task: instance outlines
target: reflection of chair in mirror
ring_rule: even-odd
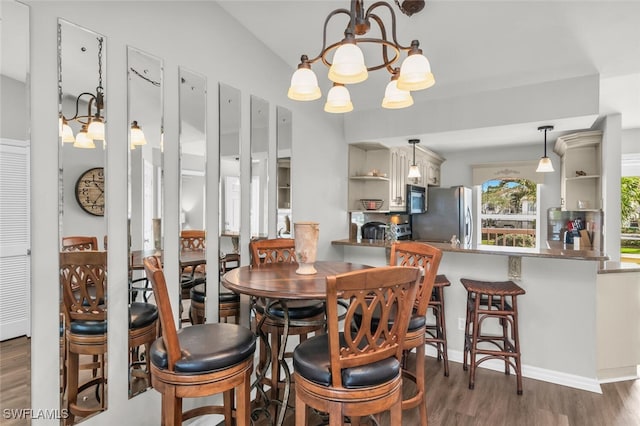
[[[240,296],[222,286],[219,286],[219,321],[228,322],[229,317],[233,317],[236,324],[239,324],[240,300]],[[240,266],[240,255],[237,253],[230,253],[220,257],[220,276],[227,272]]]
[[[361,417],[391,410],[390,425],[402,425],[402,359],[403,345],[420,277],[419,269],[410,267],[380,267],[327,277],[327,334],[310,338],[296,347],[293,355],[294,379],[296,384],[295,425],[307,425],[307,406],[329,414],[329,425],[343,424],[343,416],[349,416],[352,424],[359,425]],[[340,299],[349,300],[344,322],[339,320]],[[378,319],[370,313],[380,311]],[[394,317],[394,321],[379,321],[390,317]]]
[[[263,319],[266,307],[266,300],[257,299],[254,304],[256,312],[256,325],[262,321],[261,331],[270,336],[271,354],[271,379],[266,382],[271,388],[271,399],[278,399],[278,387],[280,383],[280,366],[278,360],[284,328],[285,313],[283,307],[278,303],[271,304],[267,316]],[[324,332],[324,319],[325,311],[323,301],[315,300],[303,300],[299,301],[288,301],[287,306],[289,318],[298,322],[309,321],[310,325],[288,325],[288,335],[298,335],[301,342],[305,341],[310,333]],[[296,263],[295,252],[295,240],[288,238],[253,240],[250,243],[251,265],[255,267],[265,264],[284,262],[289,263]],[[264,344],[261,340],[259,369],[264,368],[267,362],[267,352]]]
[[[144,260],[145,270],[152,284],[159,310],[163,333],[153,344],[151,350],[151,364],[152,385],[162,396],[162,425],[181,425],[183,420],[206,414],[224,414],[226,425],[236,424],[240,426],[250,425],[250,380],[253,367],[253,356],[255,352],[255,335],[247,328],[234,324],[217,323],[196,325],[183,328],[177,331],[170,303],[165,279],[159,257],[149,257]],[[194,408],[186,412],[182,413],[182,399],[186,397],[198,398],[212,395],[224,392],[224,406],[210,406]],[[234,411],[234,392],[237,388],[237,406]]]
[[[196,285],[206,281],[206,265],[200,264],[201,265],[189,266],[182,268],[181,282],[182,286],[182,299],[189,299],[189,290]],[[181,230],[180,237],[181,251],[185,251],[206,250],[206,234],[204,230]]]
[[[60,252],[60,280],[65,313],[66,327],[65,331],[67,354],[66,385],[67,397],[65,408],[70,412],[65,424],[73,424],[75,416],[85,417],[106,408],[105,389],[106,376],[105,367],[105,357],[107,349],[107,327],[105,298],[106,252],[86,251]],[[86,383],[79,384],[81,355],[98,356],[98,362],[89,367],[97,371]],[[100,384],[99,403],[96,407],[78,404],[78,393],[89,387]]]
[[[96,237],[84,236],[70,236],[62,238],[62,251],[75,251],[94,250],[98,250],[98,245]]]
[[[425,367],[426,321],[426,315],[433,292],[434,284],[442,254],[440,250],[427,244],[416,242],[396,242],[391,246],[390,265],[420,267],[424,272],[423,278],[418,289],[414,309],[408,325],[408,330],[404,340],[403,371],[404,377],[409,379],[416,383],[416,391],[414,395],[402,401],[402,410],[419,407],[420,419],[421,426],[427,426],[427,420],[425,374]],[[409,370],[407,364],[408,353],[415,348],[416,352],[415,373]]]

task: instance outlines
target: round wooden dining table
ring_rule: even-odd
[[[303,322],[288,320],[287,301],[326,299],[326,277],[370,268],[372,267],[367,265],[337,261],[318,261],[313,264],[318,273],[311,275],[302,275],[295,273],[299,266],[297,263],[271,263],[258,266],[244,266],[230,271],[222,276],[222,285],[228,289],[241,294],[252,296],[253,302],[258,298],[264,298],[267,306],[278,303],[284,309],[284,321],[289,325],[302,325]],[[280,408],[275,425],[279,426],[283,424],[289,398],[291,381],[291,374],[285,358],[288,326],[284,326],[283,341],[278,358],[279,363],[284,371],[285,386],[282,401],[276,401]],[[260,392],[261,399],[265,401],[264,406],[257,408],[254,412],[264,411],[268,412],[268,406],[271,402],[264,392]],[[252,386],[257,388],[269,365],[262,371],[256,371],[256,380]],[[262,331],[259,323],[256,330],[270,351],[267,337]],[[263,312],[269,313],[270,309],[265,308]],[[274,318],[283,321],[282,316]],[[266,359],[271,359],[269,354]]]

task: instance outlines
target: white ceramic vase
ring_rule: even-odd
[[[295,251],[296,259],[299,265],[298,269],[296,271],[297,274],[305,275],[309,275],[317,273],[313,263],[316,261],[318,239],[319,235],[319,223],[313,222],[299,222],[294,224]]]

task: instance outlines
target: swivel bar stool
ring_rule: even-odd
[[[445,310],[444,287],[452,285],[445,275],[439,273],[436,277],[430,301],[427,308],[432,309],[435,319],[435,324],[426,324],[426,337],[425,342],[430,345],[436,348],[438,361],[443,360],[444,368],[444,376],[448,378],[449,374],[448,355],[446,329]]]
[[[467,291],[467,302],[463,367],[465,372],[470,364],[469,389],[474,389],[476,368],[483,362],[490,359],[503,359],[505,364],[505,374],[509,375],[512,366],[517,376],[517,394],[522,395],[522,384],[521,357],[518,330],[518,319],[517,296],[525,294],[525,290],[511,281],[496,282],[482,281],[462,278],[461,282]],[[484,334],[481,329],[484,321],[490,318],[498,319],[502,330],[502,335],[494,335]],[[477,355],[483,355],[481,359],[477,359]]]

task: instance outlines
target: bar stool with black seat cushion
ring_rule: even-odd
[[[426,330],[426,343],[436,348],[438,361],[442,360],[444,365],[444,376],[449,377],[448,355],[445,313],[444,287],[452,285],[445,275],[439,273],[435,279],[434,286],[428,308],[432,310],[435,320],[434,324],[427,323]]]
[[[270,337],[271,355],[270,363],[271,367],[271,378],[264,379],[270,387],[272,399],[277,400],[280,386],[280,366],[278,360],[285,323],[285,311],[279,303],[270,304],[268,315],[263,319],[266,300],[258,299],[253,302],[256,313],[256,325],[262,322],[261,331]],[[325,306],[322,300],[297,300],[287,302],[288,318],[299,323],[309,320],[310,325],[288,325],[288,336],[298,335],[301,342],[305,341],[310,333],[324,333]],[[252,267],[273,263],[297,263],[295,255],[295,240],[290,238],[253,240],[250,242],[251,262]],[[258,370],[262,371],[267,362],[267,350],[262,339],[260,345],[260,354]],[[292,356],[288,352],[285,356]]]
[[[83,417],[104,410],[106,402],[105,394],[106,390],[105,357],[107,350],[107,336],[106,295],[105,285],[107,252],[89,251],[70,251],[59,253],[60,282],[65,313],[66,363],[66,410],[69,412],[64,424],[74,424],[76,416]],[[78,402],[78,393],[94,385],[97,386],[99,406],[89,407]],[[95,361],[86,367],[94,371],[89,380],[84,383],[79,383],[81,355],[90,355]]]
[[[423,275],[418,290],[403,347],[403,376],[416,383],[416,391],[414,395],[403,400],[402,405],[403,410],[419,407],[420,425],[427,426],[425,371],[426,315],[431,298],[436,276],[442,255],[440,250],[432,246],[418,242],[406,242],[396,242],[392,244],[390,258],[390,265],[419,267]],[[408,353],[414,349],[416,350],[415,372],[408,368],[407,361]]]
[[[307,406],[329,414],[329,425],[343,424],[344,416],[349,416],[352,424],[358,425],[361,417],[379,413],[387,410],[391,411],[390,425],[402,425],[402,360],[403,346],[420,279],[420,269],[412,267],[394,267],[390,266],[363,270],[327,277],[327,334],[311,337],[296,347],[293,354],[294,378],[296,385],[296,426],[307,425]],[[338,312],[342,307],[339,298],[349,301],[343,321],[338,320]],[[371,313],[377,310],[381,314],[377,318]]]
[[[149,357],[151,344],[155,341],[158,335],[158,310],[156,306],[150,303],[134,302],[129,305],[129,347],[131,372],[132,376],[149,380],[150,374],[150,361]],[[141,353],[140,349],[143,345],[145,349],[144,356],[144,361],[141,361]],[[144,370],[140,367],[145,366]]]
[[[219,291],[219,322],[228,322],[228,317],[233,317],[236,324],[239,324],[239,310],[240,296],[236,293],[232,292],[221,287]],[[192,324],[204,324],[206,321],[205,312],[206,290],[206,283],[195,285],[190,291],[190,297],[191,301],[189,317]]]
[[[465,371],[470,364],[469,389],[474,389],[475,381],[475,373],[479,364],[490,359],[503,359],[505,363],[505,374],[509,375],[512,366],[516,374],[517,382],[517,394],[522,395],[521,355],[519,342],[517,296],[525,294],[525,290],[520,287],[512,281],[482,281],[462,278],[461,282],[467,292],[467,302],[463,367]],[[482,329],[483,321],[490,318],[498,319],[502,330],[502,335],[483,334]],[[476,355],[484,355],[478,360]]]
[[[231,425],[246,426],[250,424],[250,381],[256,344],[256,337],[249,329],[235,324],[217,323],[195,325],[183,328],[177,332],[164,276],[159,257],[146,257],[144,263],[146,272],[151,282],[158,306],[163,333],[151,346],[151,382],[153,387],[162,394],[162,426],[180,426],[184,420],[207,414],[224,414],[226,425]],[[223,392],[224,405],[197,407],[182,413],[182,399],[186,397],[194,398],[214,395]],[[234,409],[234,395],[236,400]]]

